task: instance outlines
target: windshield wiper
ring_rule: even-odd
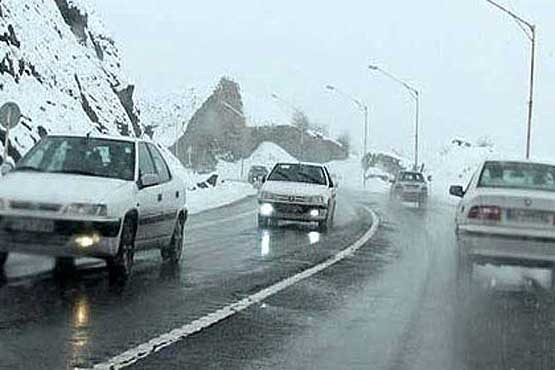
[[[39,172],[45,172],[41,169],[33,166],[19,166],[14,169],[14,171],[22,171]]]

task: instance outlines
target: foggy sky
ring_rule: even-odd
[[[337,134],[348,127],[356,144],[361,141],[362,115],[351,102],[324,89],[325,84],[332,84],[368,104],[371,111],[370,146],[385,149],[397,148],[412,156],[413,104],[407,92],[390,80],[367,70],[368,63],[377,64],[417,87],[422,93],[422,151],[425,158],[455,136],[473,140],[488,134],[498,145],[519,155],[524,153],[529,71],[529,43],[524,34],[512,20],[482,0],[446,0],[330,1],[320,0],[238,1],[128,0],[97,0],[97,5],[125,56],[124,63],[141,91],[160,93],[216,80],[224,74],[233,77],[251,94],[267,95],[275,93],[301,107],[314,121],[329,124]],[[498,0],[538,26],[536,94],[534,117],[533,155],[555,157],[555,2],[551,0]]]

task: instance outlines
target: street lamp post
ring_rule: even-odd
[[[527,124],[526,147],[526,159],[530,159],[531,139],[531,133],[533,113],[534,80],[535,72],[535,60],[536,38],[536,26],[516,14],[503,6],[491,0],[485,0],[489,3],[514,19],[517,24],[522,30],[531,43],[530,79]]]
[[[368,124],[369,126],[368,120],[369,112],[367,104],[363,103],[362,101],[355,98],[332,85],[326,85],[326,89],[333,91],[337,93],[347,99],[353,102],[356,106],[356,107],[360,109],[363,114],[364,118],[364,122],[363,129],[364,127],[363,138],[363,149],[362,160],[367,153],[368,137]],[[362,168],[363,174],[363,186],[366,187],[366,177]]]
[[[276,94],[272,92],[271,97],[287,106],[295,112],[300,112],[300,109],[298,108],[292,103],[282,98]],[[298,158],[302,161],[303,156],[304,152],[304,132],[306,128],[304,127],[300,127],[300,132],[301,130],[300,137],[300,158]]]
[[[400,84],[409,92],[411,96],[415,101],[415,122],[414,145],[414,167],[415,171],[418,167],[419,159],[419,126],[420,104],[420,95],[419,91],[404,81],[402,80],[378,66],[374,65],[370,65],[368,68],[373,71],[379,72],[389,78]]]

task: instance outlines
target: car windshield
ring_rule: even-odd
[[[508,188],[530,190],[555,191],[555,166],[534,163],[512,162],[487,162],[483,169],[478,183],[478,187],[493,188]]]
[[[324,171],[321,167],[312,165],[294,164],[278,164],[273,170],[268,179],[270,181],[283,181],[298,182],[321,185],[326,185],[326,179]]]
[[[416,173],[406,172],[401,174],[399,180],[405,182],[417,182],[421,183],[425,181],[424,178],[424,176],[420,173]]]
[[[135,157],[134,143],[130,142],[96,138],[74,137],[49,137],[39,142],[16,166],[15,171],[25,171],[72,174],[120,179],[130,181],[134,179]]]

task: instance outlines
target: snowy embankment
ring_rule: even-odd
[[[430,166],[430,172],[433,176],[432,187],[432,195],[436,200],[453,204],[458,203],[459,199],[449,195],[449,186],[456,185],[466,186],[479,165],[482,161],[497,154],[493,147],[489,146],[476,146],[470,143],[466,142],[462,144],[453,141],[442,150],[435,159]]]
[[[215,187],[207,183],[207,188],[201,188],[196,184],[205,182],[211,175],[199,175],[185,168],[173,154],[167,149],[160,145],[164,155],[176,176],[184,180],[187,186],[187,206],[190,214],[194,214],[211,209],[221,207],[236,202],[245,198],[256,194],[257,192],[250,184],[222,179],[218,180]]]

